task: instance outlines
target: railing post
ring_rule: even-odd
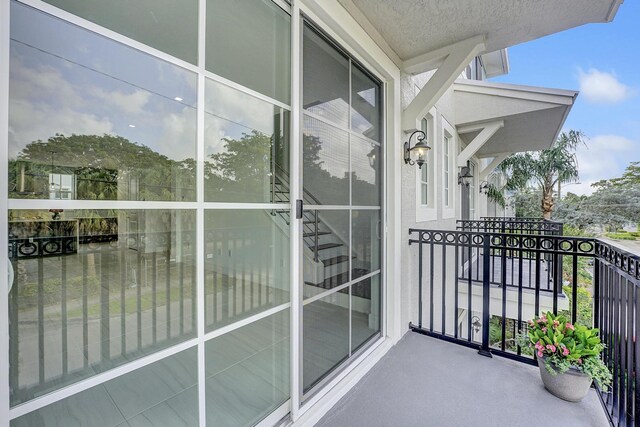
[[[482,342],[481,347],[478,353],[483,356],[492,357],[489,347],[490,310],[490,260],[491,238],[491,234],[485,234],[483,237],[483,305],[482,319],[483,317],[482,326]]]
[[[598,251],[598,242],[594,243],[595,247],[594,269],[593,276],[593,287],[594,291],[593,300],[593,317],[592,322],[594,327],[600,329],[601,325],[600,318],[599,319],[600,313],[601,296],[600,283],[600,265]]]

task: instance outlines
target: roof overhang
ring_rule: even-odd
[[[458,132],[464,143],[469,144],[487,127],[501,121],[502,125],[494,130],[490,137],[473,154],[479,158],[493,157],[508,152],[536,151],[548,148],[557,137],[578,94],[577,91],[555,89],[467,80],[458,80],[453,84],[454,94],[455,124]]]
[[[522,0],[510,2],[495,0],[402,1],[394,0],[338,0],[343,6],[398,66],[403,68],[406,63],[414,64],[414,73],[436,68],[440,65],[430,55],[422,68],[415,67],[417,58],[429,53],[477,36],[484,37],[484,46],[479,55],[492,52],[585,24],[611,22],[623,0]]]

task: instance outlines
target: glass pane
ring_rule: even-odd
[[[57,402],[49,405],[11,421],[11,427],[46,426],[106,426],[127,425],[132,427],[161,425],[172,426],[198,426],[197,349],[194,347],[146,366]]]
[[[353,180],[352,185],[352,205],[357,206],[379,206],[381,203],[381,150],[379,145],[367,141],[363,139],[351,136],[351,163]]]
[[[124,0],[43,0],[53,5],[140,42],[194,64],[197,62],[198,8],[198,0],[183,0],[179,2],[172,0],[138,0],[134,1]]]
[[[345,128],[349,127],[349,60],[308,26],[304,26],[303,51],[303,108],[307,111],[322,117]]]
[[[349,282],[349,211],[322,211],[315,210],[303,212],[303,237],[304,243],[303,251],[304,297],[309,297]]]
[[[328,374],[344,360],[349,356],[349,299],[348,288],[303,306],[303,387],[305,392]]]
[[[289,211],[214,210],[205,212],[205,236],[206,324],[207,330],[212,330],[250,316],[289,301],[290,258],[289,253]]]
[[[380,142],[381,130],[381,99],[380,84],[375,81],[364,72],[357,66],[352,63],[351,100],[351,130],[376,141]]]
[[[289,309],[263,319],[206,342],[206,398],[207,424],[214,426],[253,426],[287,400],[290,394],[289,375]]]
[[[71,210],[53,209],[48,212],[31,210],[9,212],[9,254],[15,275],[9,296],[11,405],[17,404],[195,336],[196,293],[195,210]]]
[[[370,338],[380,332],[380,309],[381,305],[380,290],[380,274],[366,279],[351,286],[351,320],[352,334],[351,345],[352,351],[355,351]]]
[[[289,203],[289,112],[281,108],[212,80],[206,80],[205,113],[205,200],[213,202],[232,202]]]
[[[421,183],[421,204],[424,205],[428,205],[428,185],[423,183],[422,185]]]
[[[286,104],[290,102],[290,16],[269,0],[207,0],[206,68],[212,72],[278,100]]]
[[[180,68],[25,6],[12,2],[11,14],[11,53],[9,127],[9,194],[10,198],[191,201],[195,200],[196,102],[196,76]]]
[[[353,262],[352,277],[357,278],[377,270],[380,268],[381,236],[381,219],[379,210],[352,210],[352,250]]]
[[[306,204],[349,205],[349,150],[347,133],[311,117],[304,117],[303,142],[303,155],[304,195]]]

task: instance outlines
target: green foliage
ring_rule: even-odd
[[[593,298],[589,290],[580,286],[577,289],[577,304],[576,323],[583,325],[591,325],[593,322]],[[563,289],[564,293],[568,296],[570,305],[572,304],[573,299],[573,295],[571,286],[564,286]],[[564,311],[560,314],[566,315],[567,319],[570,315],[570,311]]]
[[[492,201],[503,208],[506,206],[506,199],[502,190],[493,183],[487,183],[486,193],[488,200]]]
[[[529,346],[535,349],[537,357],[546,357],[545,365],[547,370],[552,374],[565,373],[569,368],[574,368],[586,374],[599,385],[605,392],[612,381],[612,375],[600,357],[600,353],[604,350],[605,346],[601,342],[598,329],[578,324],[574,325],[567,321],[566,317],[561,314],[554,316],[552,312],[548,312],[528,322],[528,332]]]
[[[10,197],[29,198],[49,198],[50,173],[73,176],[76,183],[74,198],[80,200],[112,200],[132,198],[139,200],[195,200],[195,161],[191,159],[174,161],[146,146],[132,142],[122,137],[113,135],[69,135],[57,134],[46,141],[39,140],[30,143],[20,152],[17,158],[9,161],[9,187]]]
[[[510,199],[510,203],[515,213],[515,216],[519,218],[541,218],[540,201],[541,196],[540,192],[531,188],[527,188],[525,189],[514,193]]]
[[[578,167],[575,152],[577,146],[583,142],[584,135],[578,131],[572,131],[562,133],[550,148],[536,152],[517,153],[510,156],[501,163],[498,170],[507,177],[505,190],[515,191],[522,190],[529,187],[533,181],[540,190],[541,194],[539,214],[533,217],[539,217],[540,212],[544,218],[549,219],[554,205],[552,194],[557,182],[563,183],[576,181],[578,177]]]
[[[617,232],[618,233],[611,232],[609,233],[605,233],[605,236],[612,239],[619,240],[636,240],[636,236],[633,234],[637,234],[638,233]]]

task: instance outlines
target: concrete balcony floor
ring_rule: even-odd
[[[608,422],[595,390],[591,390],[586,398],[580,403],[570,403],[554,397],[543,388],[538,368],[496,356],[489,358],[478,355],[475,350],[410,332],[316,425],[324,427],[359,426],[475,426],[533,426],[538,425],[577,426],[609,426]]]

